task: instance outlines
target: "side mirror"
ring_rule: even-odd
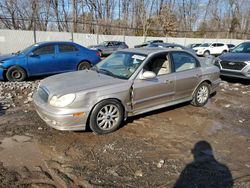
[[[146,71],[144,72],[140,75],[140,79],[151,79],[156,78],[156,74],[154,72],[150,71]]]
[[[40,55],[34,54],[32,51],[29,55],[29,57],[38,57]]]

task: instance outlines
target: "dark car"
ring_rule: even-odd
[[[24,81],[27,77],[45,75],[53,74],[84,69],[88,69],[92,66],[98,63],[100,60],[99,52],[84,47],[75,43],[71,42],[41,42],[33,45],[19,52],[8,55],[0,56],[0,80],[4,80],[5,78],[10,81]]]
[[[194,54],[196,54],[194,50],[178,44],[170,43],[154,43],[150,44],[144,47],[155,47],[166,48],[170,48],[179,49],[186,50]]]
[[[187,48],[191,48],[192,49],[196,47],[198,47],[202,44],[200,43],[195,43],[187,45]]]
[[[143,43],[139,45],[135,45],[134,48],[138,48],[145,47],[151,44],[158,43],[163,43],[163,40],[150,40],[148,41]]]
[[[215,61],[215,65],[219,67],[221,75],[231,77],[235,77],[239,78],[250,79],[250,42],[243,42],[237,46],[230,52],[222,55],[218,57]]]
[[[117,41],[105,41],[97,45],[87,46],[92,49],[97,50],[99,51],[101,56],[107,56],[116,51],[121,49],[125,49],[129,47],[128,46],[125,42]]]

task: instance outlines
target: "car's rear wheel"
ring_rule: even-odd
[[[205,51],[204,54],[205,58],[206,57],[210,55],[210,52],[209,51]]]
[[[121,124],[123,120],[124,115],[124,111],[122,105],[118,101],[110,99],[102,101],[95,106],[92,112],[89,120],[89,124],[92,131],[98,134],[105,134],[110,133],[118,129]]]
[[[6,77],[8,81],[15,81],[17,82],[24,81],[27,77],[26,71],[20,67],[16,66],[11,66],[13,67],[8,68],[6,73]]]
[[[79,70],[90,69],[91,67],[90,63],[86,61],[82,61],[81,64],[80,62],[77,68],[77,70]]]
[[[201,83],[195,91],[193,98],[191,102],[192,105],[200,107],[205,105],[208,101],[210,94],[210,85],[206,82],[202,82],[204,83]]]

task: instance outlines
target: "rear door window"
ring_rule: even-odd
[[[217,43],[217,47],[221,47],[225,45],[221,43]]]
[[[194,69],[195,68],[199,65],[196,59],[191,55],[187,53],[183,52],[172,52],[172,58],[174,65],[176,73],[177,72],[188,70]]]
[[[63,53],[68,52],[74,52],[79,50],[73,45],[65,44],[60,44],[59,47],[59,52]]]

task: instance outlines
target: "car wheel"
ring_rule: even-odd
[[[228,52],[225,50],[221,53],[224,54]]]
[[[124,111],[122,106],[119,101],[113,100],[105,100],[103,101],[102,101],[95,106],[91,114],[89,121],[90,129],[97,134],[105,134],[110,133],[118,129],[121,124],[123,120],[124,115]]]
[[[192,105],[200,107],[205,105],[207,102],[209,98],[210,94],[210,86],[207,82],[203,82],[203,83],[199,85],[195,92],[191,103]]]
[[[205,58],[206,57],[210,55],[210,52],[209,51],[205,51],[204,54]]]
[[[84,61],[80,63],[79,64],[77,68],[77,70],[79,70],[90,69],[91,67],[90,63],[86,61]]]
[[[14,81],[18,82],[23,81],[27,78],[27,75],[25,70],[17,66],[13,66],[9,68],[8,68],[6,73],[6,77],[8,81],[11,81],[15,82]]]

